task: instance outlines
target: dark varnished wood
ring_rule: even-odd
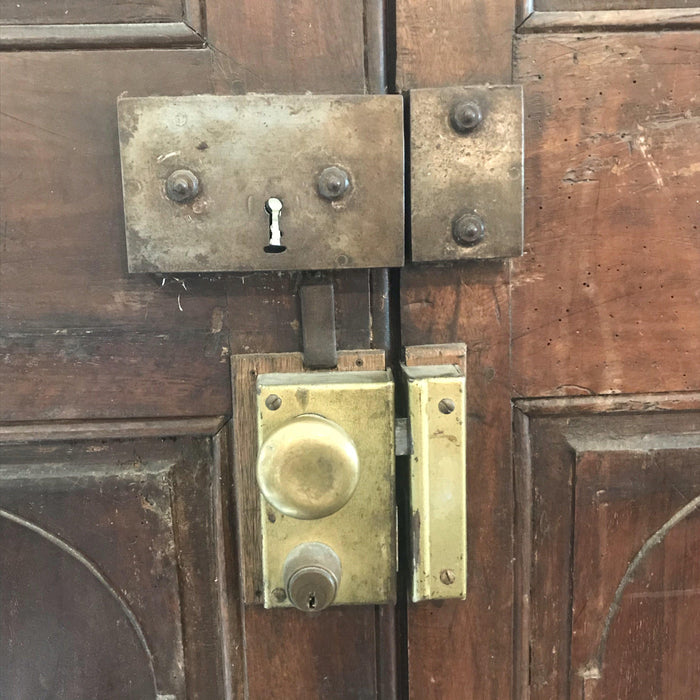
[[[402,90],[414,88],[486,83],[509,83],[511,74],[511,37],[515,19],[514,4],[509,0],[454,0],[426,5],[422,0],[396,0],[396,25],[397,57],[396,75],[397,89]]]
[[[638,34],[580,37],[521,37],[517,43],[517,73],[525,88],[526,116],[526,255],[513,262],[513,344],[514,394],[523,396],[697,389],[700,378],[697,280],[700,273],[700,250],[697,245],[700,210],[696,196],[700,183],[695,145],[700,137],[700,113],[697,106],[698,38],[696,34],[679,32],[659,35]]]
[[[4,25],[0,26],[0,50],[34,50],[114,48],[167,48],[179,46],[203,47],[204,42],[203,37],[183,22],[147,22],[149,23],[113,24],[41,24]]]
[[[512,483],[510,459],[509,320],[509,266],[499,261],[459,265],[417,266],[404,269],[401,276],[401,308],[402,344],[467,343],[468,445],[468,600],[409,605],[407,625],[408,651],[408,693],[415,698],[504,698],[511,692],[512,664]],[[511,40],[515,14],[512,2],[455,2],[432,4],[403,0],[397,3],[397,82],[400,89],[486,82],[509,83],[511,79]]]
[[[251,92],[302,93],[308,89],[316,93],[350,93],[365,92],[364,61],[363,2],[359,0],[331,0],[321,3],[309,0],[244,0],[234,3],[224,0],[208,0],[207,5],[208,39],[214,53],[215,77],[220,88],[227,92]]]
[[[605,10],[618,10],[622,11],[640,9],[681,8],[698,6],[696,0],[534,0],[535,10],[550,11]]]
[[[54,0],[24,0],[17,2],[10,0],[0,0],[0,21],[4,24],[61,24],[161,22],[169,20],[181,20],[183,12],[182,0],[124,0],[120,2],[92,2],[88,0],[68,0],[61,2]]]
[[[700,423],[697,397],[661,395],[643,408],[627,397],[522,401],[516,412],[518,545],[519,652],[517,698],[569,697],[584,700],[590,698],[691,697],[697,694],[700,680],[691,652],[698,644],[697,627],[691,623],[700,609],[698,558],[700,499]]]
[[[168,427],[152,422],[121,426],[121,439],[65,439],[89,434],[98,426],[78,425],[61,439],[35,443],[1,442],[0,451],[0,523],[3,531],[2,636],[2,697],[153,697],[155,692],[197,698],[232,697],[240,680],[240,660],[232,642],[236,615],[223,616],[217,581],[230,578],[220,537],[225,495],[215,495],[224,486],[225,434],[164,440],[137,436],[169,432]],[[195,433],[202,429],[201,420],[192,426]]]
[[[410,605],[408,611],[408,650],[410,695],[416,698],[505,698],[511,690],[512,652],[511,624],[512,620],[512,482],[510,458],[510,400],[507,357],[509,292],[507,267],[499,263],[471,263],[465,265],[436,268],[429,266],[404,270],[402,284],[402,320],[403,342],[407,345],[460,342],[467,344],[468,443],[467,447],[468,517],[468,593],[466,601],[429,602]]]
[[[537,11],[521,15],[518,31],[522,33],[537,33],[541,32],[554,33],[614,32],[629,31],[657,31],[663,29],[673,29],[677,30],[696,29],[700,24],[700,9],[689,7],[678,7],[667,9],[596,10],[543,12]]]

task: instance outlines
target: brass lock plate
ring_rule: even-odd
[[[398,267],[404,262],[404,181],[403,104],[401,95],[301,96],[256,95],[230,96],[199,95],[179,97],[120,98],[118,112],[128,266],[130,272],[193,272]]]
[[[411,238],[412,260],[417,262],[497,258],[523,255],[523,102],[521,86],[504,86],[479,86],[418,89],[410,92],[410,136]]]
[[[412,576],[411,599],[415,602],[432,599],[465,599],[467,588],[467,496],[466,471],[466,346],[456,344],[440,346],[416,346],[406,349],[406,360],[411,366],[402,366],[406,387],[410,432],[410,484]]]
[[[262,374],[257,379],[258,478],[262,543],[263,599],[265,607],[290,607],[284,566],[291,553],[306,543],[320,543],[330,548],[339,558],[342,571],[334,604],[379,604],[395,601],[395,572],[396,568],[394,466],[394,392],[391,373],[387,371],[356,371],[277,374]]]

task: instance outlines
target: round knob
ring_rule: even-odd
[[[264,497],[281,512],[292,517],[305,520],[325,517],[339,510],[353,495],[359,479],[359,460],[356,448],[350,436],[338,425],[322,416],[311,414],[302,414],[279,427],[264,442],[259,451],[257,466],[257,480]]]
[[[340,560],[333,550],[327,545],[317,542],[308,542],[297,546],[288,556],[285,562],[284,571],[285,587],[289,601],[297,608],[306,612],[314,612],[322,610],[331,605],[336,596],[342,572]]]

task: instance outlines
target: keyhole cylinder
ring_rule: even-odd
[[[307,542],[299,545],[292,550],[285,561],[284,572],[285,589],[289,600],[296,608],[305,612],[318,612],[328,607],[335,599],[341,579],[342,569],[340,560],[330,546],[319,542]]]

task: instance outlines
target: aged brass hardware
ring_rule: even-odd
[[[306,520],[322,518],[332,514],[344,506],[353,495],[359,481],[359,458],[355,444],[346,431],[335,423],[319,415],[311,414],[302,414],[285,423],[271,433],[260,447],[257,466],[258,484],[266,500],[278,510],[288,516]]]
[[[201,95],[196,96],[120,98],[118,112],[128,264],[130,272],[197,272],[395,267],[404,263],[404,142],[402,97],[397,95],[253,95],[231,96]],[[198,180],[196,197],[190,184],[178,183],[184,197],[174,202],[165,182],[173,171],[190,171]]]
[[[466,597],[466,429],[465,346],[458,345],[406,347],[406,366],[401,366],[406,388],[408,418],[394,418],[394,388],[391,374],[384,370],[358,371],[358,366],[383,367],[383,354],[370,351],[337,354],[340,371],[301,372],[301,355],[237,356],[237,410],[256,417],[257,434],[253,480],[248,482],[252,498],[239,493],[239,503],[250,503],[259,509],[258,570],[244,563],[244,589],[248,591],[247,576],[255,576],[255,597],[246,596],[247,603],[262,601],[266,607],[296,607],[311,613],[332,605],[387,603],[395,599],[396,533],[394,486],[394,458],[396,454],[409,456],[413,551],[412,601]],[[254,399],[247,409],[246,391]],[[289,372],[269,371],[288,367]]]
[[[295,607],[316,611],[329,604],[387,603],[395,599],[394,391],[389,371],[359,371],[355,372],[318,372],[260,375],[257,380],[257,412],[258,446],[257,473],[262,541],[263,601],[266,607]],[[316,546],[309,550],[309,542],[330,548],[341,564],[337,572]],[[303,564],[293,553],[304,552]]]
[[[342,566],[340,560],[333,550],[325,544],[317,542],[307,542],[296,547],[286,559],[284,566],[285,593],[292,605],[305,612],[317,612],[323,610],[334,602],[342,574]]]
[[[410,433],[411,439],[410,478],[412,576],[412,598],[414,602],[430,599],[465,598],[467,578],[466,467],[466,385],[464,373],[459,367],[452,365],[402,367],[407,387]]]
[[[410,140],[411,238],[412,260],[425,262],[520,256],[523,249],[523,100],[521,86],[479,86],[418,89],[410,91]]]

